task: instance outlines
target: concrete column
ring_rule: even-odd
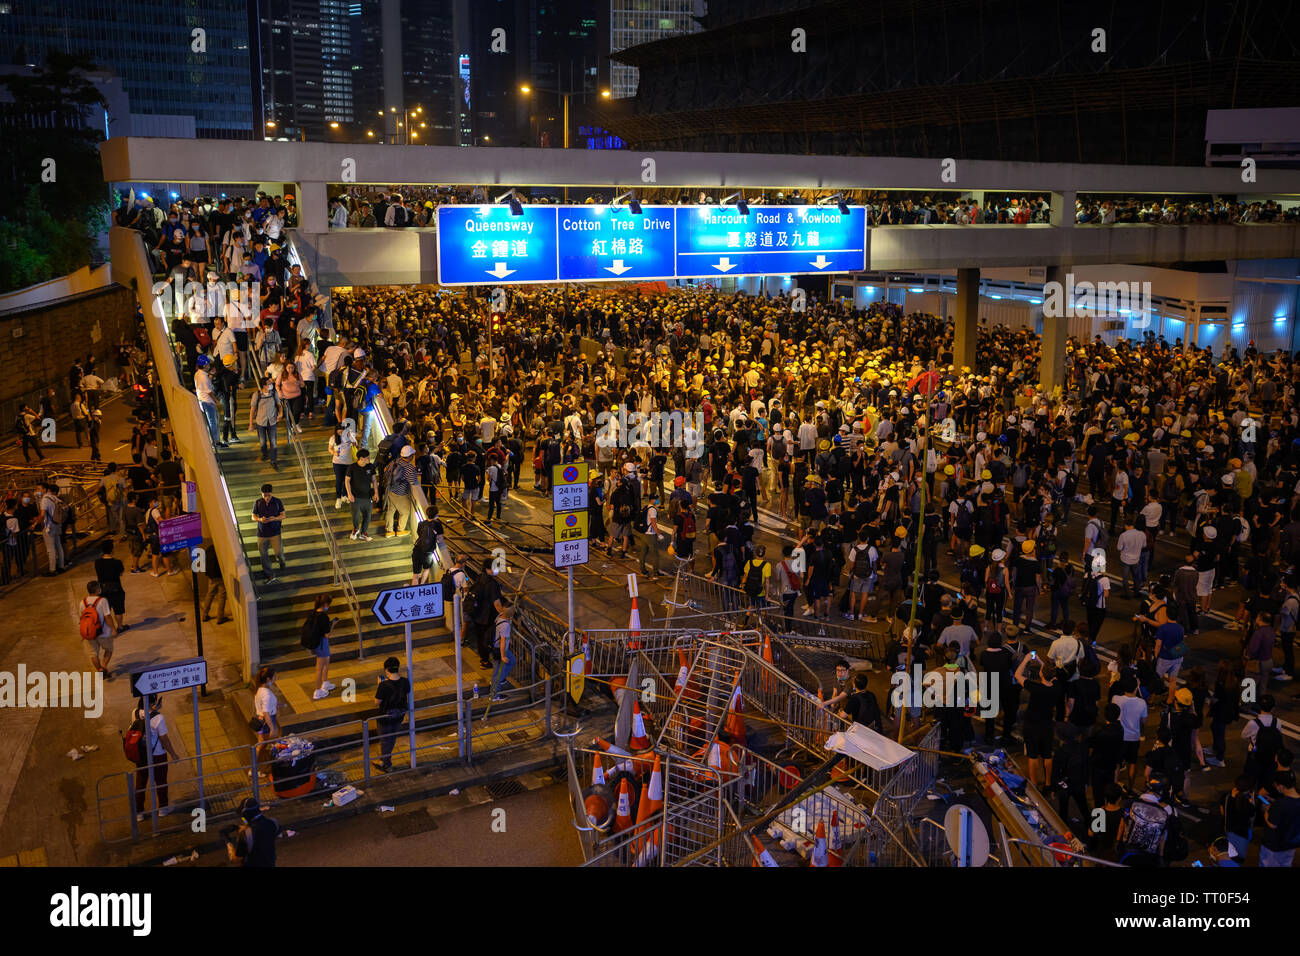
[[[1075,208],[1076,194],[1073,190],[1065,192],[1054,192],[1050,194],[1050,224],[1054,226],[1071,227],[1075,224]]]
[[[1068,318],[1064,314],[1053,316],[1048,314],[1048,297],[1044,295],[1043,330],[1041,340],[1041,356],[1039,372],[1039,384],[1042,389],[1050,391],[1058,386],[1065,387],[1065,348],[1068,336]],[[1049,266],[1046,270],[1046,283],[1059,283],[1062,293],[1059,298],[1062,314],[1068,311],[1070,290],[1066,286],[1066,279],[1070,266]]]
[[[300,194],[296,197],[299,214],[299,230],[305,234],[328,232],[329,200],[325,182],[302,182],[300,186]]]
[[[953,363],[959,370],[964,366],[974,369],[978,331],[980,272],[977,268],[957,269],[956,278],[956,305],[954,317],[954,334]]]

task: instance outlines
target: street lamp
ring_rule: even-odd
[[[523,95],[529,95],[533,92],[554,94],[562,98],[563,106],[563,120],[564,124],[563,141],[563,147],[566,149],[570,148],[570,96],[575,95],[586,95],[589,91],[584,89],[565,91],[541,88],[534,88],[529,85],[522,85],[518,88]],[[607,97],[610,93],[606,89],[601,95]]]

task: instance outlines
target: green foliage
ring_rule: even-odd
[[[98,145],[103,138],[97,127],[96,112],[106,106],[102,96],[83,74],[96,68],[88,57],[51,52],[44,66],[31,76],[11,75],[0,78],[14,100],[8,111],[17,123],[27,122],[26,128],[11,128],[0,140],[0,172],[12,186],[0,194],[0,292],[48,280],[89,264],[96,236],[107,222],[108,189],[103,181]],[[53,182],[42,180],[49,160],[53,160]],[[90,110],[88,123],[82,124],[82,110]]]

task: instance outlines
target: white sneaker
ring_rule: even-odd
[[[326,691],[331,691],[337,687],[333,682],[326,681],[322,683],[322,689]]]
[[[313,694],[313,699],[318,700],[323,699],[329,695],[329,691],[323,688],[316,690]]]
[[[355,541],[358,537],[358,532],[354,530],[354,531],[349,534],[349,539]]]
[[[335,506],[334,506],[336,510],[341,510],[343,501],[344,500],[340,497],[336,499]]]

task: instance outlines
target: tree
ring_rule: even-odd
[[[0,168],[15,188],[0,192],[0,233],[4,240],[4,251],[14,260],[0,268],[0,289],[6,290],[52,278],[89,264],[97,235],[106,224],[108,191],[103,181],[98,145],[103,140],[97,117],[108,104],[85,74],[97,69],[89,57],[50,51],[43,66],[32,73],[0,77],[14,102],[5,105],[6,131],[0,138]]]

